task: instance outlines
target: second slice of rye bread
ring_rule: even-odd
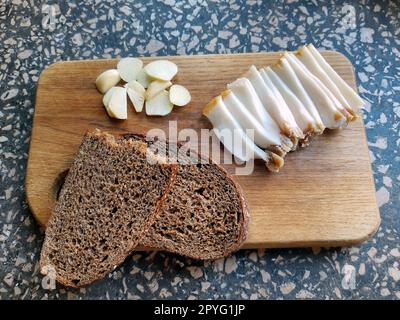
[[[190,157],[180,153],[176,178],[172,184],[170,190],[154,223],[141,241],[139,245],[159,250],[165,250],[196,259],[206,260],[221,258],[239,249],[247,237],[249,216],[247,203],[240,187],[226,171],[220,166],[204,156],[200,156],[193,152]],[[170,149],[180,149],[181,146],[158,139],[155,149],[166,150],[166,155]],[[123,136],[129,140],[146,141],[145,135],[136,134],[127,134]],[[154,145],[151,141],[147,141],[149,146]],[[197,157],[201,157],[202,161],[197,161]]]
[[[154,221],[160,209],[161,204],[167,193],[176,174],[176,165],[161,164],[157,161],[148,162],[147,145],[141,141],[118,139],[111,135],[95,130],[86,134],[71,166],[47,227],[41,254],[40,265],[42,274],[55,275],[57,281],[67,286],[78,287],[92,282],[103,277],[121,263],[137,245]]]

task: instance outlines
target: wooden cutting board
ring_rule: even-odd
[[[285,165],[279,174],[268,173],[263,164],[257,162],[254,174],[246,176],[236,176],[247,197],[251,212],[249,236],[244,248],[271,247],[332,246],[348,245],[364,241],[376,231],[380,222],[364,126],[361,118],[342,131],[325,133],[313,140],[311,146],[287,155]],[[280,53],[254,53],[243,54],[166,57],[178,65],[180,70],[174,82],[186,86],[192,94],[192,102],[186,107],[176,108],[166,117],[147,117],[144,113],[138,114],[130,106],[127,121],[112,120],[107,116],[102,103],[102,96],[95,88],[94,81],[103,70],[116,67],[117,60],[76,61],[58,62],[45,69],[39,78],[26,181],[26,192],[31,211],[41,226],[45,226],[48,220],[65,171],[69,166],[86,130],[95,127],[114,133],[134,131],[145,132],[152,128],[168,129],[168,120],[177,120],[178,129],[187,128],[195,129],[210,128],[210,124],[201,112],[202,108],[229,83],[241,75],[253,64],[259,67],[276,63]],[[339,53],[327,51],[322,53],[334,68],[352,87],[356,87],[353,68],[348,59]],[[142,59],[146,63],[158,58],[148,57]],[[233,166],[227,166],[228,171],[233,172]]]

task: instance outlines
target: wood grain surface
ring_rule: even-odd
[[[361,118],[343,130],[325,133],[313,140],[310,146],[290,154],[286,158],[285,165],[279,174],[268,173],[262,163],[257,163],[253,175],[235,177],[243,189],[248,200],[251,214],[249,236],[244,248],[268,247],[341,246],[362,242],[371,236],[378,228],[380,219],[375,197],[375,191],[363,122]],[[178,129],[191,128],[198,131],[202,128],[210,128],[210,124],[201,112],[202,108],[229,83],[241,75],[253,64],[259,67],[276,63],[280,53],[254,53],[242,54],[166,57],[178,65],[179,72],[174,81],[187,87],[192,95],[192,102],[187,107],[176,107],[168,117],[147,117],[144,113],[136,114],[133,107],[129,106],[128,121],[109,119],[102,104],[102,95],[95,89],[94,80],[103,70],[116,67],[117,60],[75,61],[58,62],[45,69],[39,79],[26,179],[26,194],[32,213],[40,225],[45,226],[49,218],[64,172],[69,166],[86,130],[95,127],[114,133],[133,132],[144,132],[153,128],[168,129],[168,120],[177,120]],[[352,87],[356,87],[353,67],[347,58],[336,52],[326,51],[322,53],[334,68]],[[159,58],[147,57],[142,59],[145,63]],[[229,165],[226,170],[233,172],[234,166]]]

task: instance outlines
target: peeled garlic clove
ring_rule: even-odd
[[[163,90],[151,99],[146,101],[146,114],[150,116],[164,116],[168,114],[172,111],[173,105],[170,101],[169,98],[169,93],[165,90]]]
[[[138,82],[135,80],[131,81],[125,85],[126,90],[127,88],[127,93],[137,113],[142,111],[145,99],[145,95],[146,91],[144,87]]]
[[[126,82],[129,82],[136,79],[139,72],[143,67],[143,63],[140,59],[128,57],[129,58],[124,58],[119,61],[117,65],[117,69],[119,73],[121,78]]]
[[[156,79],[167,81],[169,81],[177,74],[178,70],[176,64],[170,61],[166,60],[158,60],[151,62],[144,67],[144,69],[148,76],[149,76]]]
[[[144,88],[148,88],[149,84],[152,82],[152,78],[146,73],[145,69],[141,69],[137,75],[136,79]]]
[[[114,116],[108,107],[110,101],[112,96],[115,91],[116,88],[119,88],[117,87],[113,87],[109,89],[103,97],[103,104],[107,112],[110,117],[114,117]]]
[[[149,85],[146,92],[146,100],[150,100],[151,99],[159,93],[164,90],[170,87],[173,84],[169,81],[157,80],[153,81],[149,84]]]
[[[95,82],[97,88],[100,92],[104,94],[105,93],[111,88],[117,84],[118,84],[121,79],[118,70],[114,69],[110,69],[110,70],[105,71],[98,76]]]
[[[172,85],[169,91],[169,97],[172,104],[178,106],[183,106],[187,104],[191,101],[191,96],[189,90],[183,86],[181,85],[175,84],[173,85]]]
[[[138,92],[134,90],[129,87],[127,87],[127,92],[128,96],[134,107],[136,112],[141,112],[143,109],[145,98],[144,100],[144,95],[139,94]]]
[[[127,103],[126,88],[120,87],[116,87],[112,95],[108,105],[109,113],[110,114],[111,113],[113,118],[120,119],[127,119]]]
[[[129,88],[134,91],[138,93],[140,95],[145,96],[146,89],[144,88],[142,84],[135,80],[133,80],[125,84],[125,88]]]
[[[103,97],[102,102],[103,100],[103,104],[106,109],[108,108],[108,105],[112,96],[112,95],[115,91],[116,88],[119,88],[114,86],[115,87],[110,88]]]

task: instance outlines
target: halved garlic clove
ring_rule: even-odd
[[[114,117],[114,116],[110,110],[108,106],[112,96],[115,91],[116,88],[119,88],[114,86],[115,87],[110,88],[103,97],[102,101],[105,108],[107,112],[110,117]]]
[[[112,95],[115,91],[116,88],[119,88],[115,86],[111,88],[110,88],[103,97],[102,101],[105,108],[108,108],[108,105],[112,96]]]
[[[140,95],[145,96],[146,89],[144,88],[142,84],[135,80],[133,80],[125,84],[125,87],[130,89],[136,92]]]
[[[153,80],[149,85],[146,92],[146,100],[150,100],[151,99],[159,93],[164,90],[170,87],[173,84],[169,81],[157,80]]]
[[[172,80],[175,75],[177,74],[178,70],[176,64],[168,60],[158,60],[151,62],[144,67],[145,72],[151,77],[157,79],[161,80],[168,81]]]
[[[146,91],[144,87],[138,82],[135,80],[133,80],[126,84],[125,85],[126,90],[127,88],[127,92],[128,96],[134,107],[136,112],[140,112],[143,110],[143,106],[144,104]]]
[[[144,102],[145,100],[144,95],[139,94],[138,92],[134,90],[129,87],[127,87],[127,93],[131,102],[133,105],[136,112],[140,112],[143,110]]]
[[[167,115],[171,112],[173,108],[173,104],[170,102],[169,97],[169,93],[165,90],[164,90],[160,92],[155,96],[149,100],[146,101],[146,114],[150,116],[163,116]]]
[[[96,79],[95,83],[97,88],[100,92],[104,94],[105,93],[111,88],[118,84],[121,79],[118,70],[114,69],[110,69],[105,71],[99,75]]]
[[[181,85],[175,84],[173,85],[172,85],[169,91],[169,98],[172,104],[178,106],[184,106],[188,104],[191,100],[191,96],[189,90],[183,86]]]
[[[120,119],[127,119],[127,99],[126,88],[120,87],[116,87],[113,92],[110,100],[108,106],[109,114],[111,113],[113,118]]]
[[[148,88],[149,85],[153,80],[146,72],[144,68],[142,69],[141,69],[137,75],[136,79],[144,88]]]
[[[125,58],[123,58],[119,61],[117,65],[117,69],[119,73],[121,78],[126,82],[129,82],[136,79],[139,72],[143,67],[143,63],[140,59],[129,57]]]

